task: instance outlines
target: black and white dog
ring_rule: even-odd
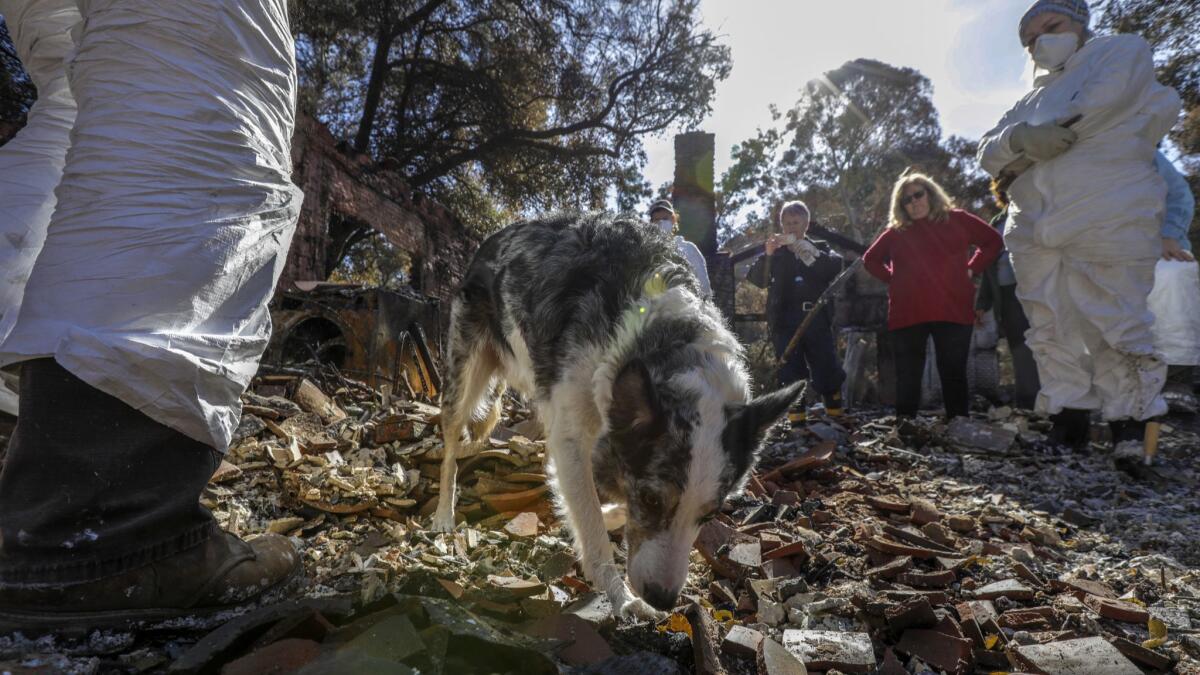
[[[528,399],[545,428],[551,474],[588,580],[607,593],[618,616],[651,617],[673,607],[686,580],[690,550],[702,524],[716,514],[726,496],[742,488],[764,433],[795,399],[799,384],[752,400],[741,347],[712,303],[700,301],[697,282],[673,241],[655,228],[636,220],[594,215],[567,215],[511,225],[484,240],[452,305],[441,421],[446,449],[434,529],[447,532],[454,527],[456,458],[467,433],[474,442],[486,441],[498,419],[505,386],[512,386]],[[624,521],[629,585],[615,565],[601,504],[615,505]]]

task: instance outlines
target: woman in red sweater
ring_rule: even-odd
[[[1002,237],[980,218],[955,208],[943,189],[926,175],[912,173],[902,176],[893,188],[890,224],[863,256],[866,270],[889,285],[889,326],[895,351],[897,415],[915,416],[919,405],[928,337],[933,337],[947,418],[968,415],[969,400],[966,370],[975,316],[973,311],[975,288],[971,277],[981,274],[997,258],[1002,248]]]

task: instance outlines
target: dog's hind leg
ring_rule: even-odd
[[[464,339],[452,329],[449,375],[442,397],[441,423],[445,452],[441,469],[438,507],[433,519],[432,530],[440,532],[453,531],[455,523],[457,456],[462,445],[463,435],[487,392],[498,386],[495,381],[498,374],[499,359],[493,347],[482,340],[472,341]],[[499,404],[494,402],[493,411]]]

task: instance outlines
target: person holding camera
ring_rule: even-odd
[[[783,359],[788,345],[810,311],[820,311],[821,315],[812,321],[796,346],[780,366],[778,376],[780,385],[785,386],[801,379],[810,379],[814,389],[822,397],[827,415],[835,418],[845,412],[840,388],[846,377],[838,356],[828,307],[817,309],[816,302],[844,267],[844,260],[825,243],[806,237],[811,218],[808,207],[802,201],[790,201],[782,206],[779,215],[780,232],[771,235],[765,243],[765,254],[755,261],[746,278],[758,287],[767,289],[767,320],[776,356]],[[794,404],[787,416],[795,427],[808,421],[803,399]]]

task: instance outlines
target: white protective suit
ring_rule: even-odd
[[[239,396],[252,378],[271,331],[266,303],[282,270],[303,195],[289,182],[296,74],[285,0],[77,0],[83,22],[74,28],[75,48],[68,58],[70,93],[79,106],[54,211],[18,310],[6,297],[4,325],[13,324],[0,345],[0,366],[38,357],[53,357],[73,374],[166,425],[223,451],[240,419]],[[45,45],[26,34],[31,5],[54,6],[65,12],[72,3],[55,0],[0,0],[24,59],[38,69]],[[0,239],[10,242],[41,235],[37,217],[0,220]],[[20,178],[6,164],[0,204],[30,192],[9,192]],[[28,262],[32,252],[28,246],[5,256]],[[46,171],[53,153],[46,150]]]
[[[1167,367],[1155,354],[1147,301],[1161,249],[1160,227],[1167,187],[1153,165],[1156,144],[1174,124],[1180,109],[1179,95],[1156,81],[1150,46],[1133,34],[1091,38],[1067,61],[1062,70],[1037,77],[1033,87],[980,142],[979,161],[992,176],[1022,156],[1009,143],[1016,124],[1063,123],[1078,115],[1082,117],[1070,127],[1079,135],[1075,144],[1062,155],[1034,164],[1014,181],[1008,191],[1011,202],[1005,236],[1017,282],[1017,292],[1031,323],[1026,340],[1036,357],[1042,386],[1036,406],[1041,413],[1056,413],[1063,408],[1100,409],[1107,420],[1131,418],[1141,420],[1167,412],[1161,393]]]
[[[18,54],[37,89],[38,96],[21,131],[0,149],[0,197],[3,201],[4,216],[0,225],[0,325],[0,341],[8,334],[16,320],[25,284],[37,254],[41,248],[55,203],[54,190],[62,175],[70,133],[75,117],[75,102],[69,91],[64,60],[74,46],[69,30],[80,20],[74,0],[0,0],[0,14],[4,15]],[[0,411],[17,415],[17,398],[0,376]]]

